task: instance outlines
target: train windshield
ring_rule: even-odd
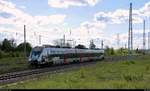
[[[38,58],[41,53],[41,51],[32,51],[32,58],[34,56],[38,56]]]
[[[32,57],[37,57],[35,58],[39,57],[42,51],[42,49],[40,48],[34,48],[31,53],[31,57],[34,58]]]

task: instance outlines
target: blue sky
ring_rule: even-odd
[[[142,33],[142,24],[143,19],[146,19],[146,25],[150,25],[150,1],[148,0],[1,0],[0,3],[0,17],[1,21],[5,21],[2,23],[0,23],[0,30],[3,35],[6,30],[8,34],[9,35],[5,34],[7,38],[15,38],[18,43],[23,41],[22,37],[17,40],[19,37],[15,35],[16,33],[21,35],[22,33],[21,29],[23,24],[27,24],[28,29],[27,33],[32,34],[27,37],[28,41],[32,43],[33,46],[38,45],[38,42],[34,42],[32,41],[38,40],[38,36],[36,38],[35,35],[35,31],[39,36],[39,34],[43,36],[43,44],[52,44],[53,40],[61,38],[65,33],[69,40],[70,38],[68,32],[70,28],[72,32],[73,39],[77,41],[77,43],[81,43],[87,46],[88,47],[90,39],[94,39],[97,46],[98,47],[100,47],[100,41],[104,39],[105,45],[109,45],[111,47],[119,48],[116,44],[116,34],[119,33],[120,35],[120,47],[124,46],[127,42],[128,22],[128,11],[130,2],[132,2],[133,3],[134,19],[135,20],[133,26],[135,34],[134,45],[135,43],[135,48],[139,47],[142,48],[142,44],[139,40],[143,41],[142,40],[142,34],[140,38],[136,36],[136,33]],[[146,29],[147,33],[150,29],[150,26],[146,26]],[[14,35],[10,36],[9,33],[14,33]],[[97,38],[99,38],[99,41],[96,41]],[[89,32],[91,34],[89,34],[85,32]],[[33,37],[34,35],[35,39],[30,37]],[[15,20],[15,24],[13,23]],[[80,39],[80,41],[77,40]],[[97,19],[99,18],[100,20]]]
[[[137,9],[138,9],[142,7],[143,6],[145,6],[143,5],[149,1],[150,0],[103,0],[98,3],[94,6],[93,7],[89,6],[83,7],[77,7],[73,6],[66,9],[62,8],[54,8],[50,7],[47,3],[48,3],[48,0],[21,0],[23,1],[17,0],[10,0],[12,3],[16,4],[17,7],[20,8],[24,11],[30,14],[31,15],[35,16],[38,15],[46,15],[55,14],[60,13],[58,14],[63,14],[67,15],[67,18],[66,23],[67,21],[70,25],[71,26],[77,26],[75,27],[79,26],[80,23],[85,21],[90,20],[93,18],[93,14],[94,14],[101,11],[104,12],[108,12],[115,11],[117,9],[128,9],[129,7],[129,3],[132,2],[134,7],[132,8]],[[26,8],[24,9],[23,9],[20,7],[23,6]]]

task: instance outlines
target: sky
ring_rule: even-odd
[[[27,42],[31,43],[33,47],[35,46],[49,44],[51,45],[55,43],[54,40],[61,39],[65,34],[66,40],[72,40],[76,41],[76,45],[78,44],[82,44],[89,48],[90,40],[93,40],[96,45],[96,47],[101,48],[101,41],[104,40],[104,46],[107,46],[117,48],[123,47],[127,46],[128,32],[129,10],[129,6],[132,1],[133,7],[133,45],[134,49],[138,48],[142,48],[143,38],[142,40],[143,24],[143,20],[147,21],[146,22],[146,46],[148,49],[148,33],[150,30],[150,0],[0,0],[0,42],[5,38],[14,39],[18,44],[24,41],[23,37],[24,29],[24,25],[26,25]],[[39,44],[39,36],[41,36],[41,44]],[[119,45],[117,44],[117,40],[119,40]],[[117,34],[120,36],[117,38]]]

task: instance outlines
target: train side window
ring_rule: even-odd
[[[53,51],[51,49],[51,54],[53,54]]]
[[[49,54],[51,54],[51,51],[49,49]]]

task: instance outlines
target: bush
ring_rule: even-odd
[[[9,55],[9,57],[15,57],[15,53],[14,52],[10,52]]]
[[[143,74],[131,74],[133,75],[129,74],[124,74],[123,77],[126,81],[133,81],[142,80],[143,78]]]
[[[80,69],[80,78],[85,78],[85,73],[84,69]]]
[[[3,54],[1,50],[0,53],[0,58],[2,58]]]
[[[146,71],[150,70],[149,69],[149,66],[146,66]]]
[[[15,57],[19,57],[19,53],[17,52],[15,52]]]
[[[128,65],[133,64],[135,64],[135,61],[125,61],[124,63]]]

